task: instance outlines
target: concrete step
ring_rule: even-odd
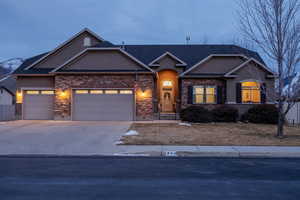
[[[159,119],[162,120],[178,120],[179,118],[179,114],[177,113],[178,114],[174,113],[160,113],[159,115]]]

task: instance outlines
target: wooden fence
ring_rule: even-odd
[[[13,105],[0,105],[0,121],[4,121],[15,120],[15,106]]]

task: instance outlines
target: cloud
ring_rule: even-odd
[[[49,50],[55,47],[85,27],[88,27],[105,39],[115,43],[120,43],[124,40],[127,44],[174,43],[185,43],[185,36],[190,34],[192,43],[200,43],[206,35],[208,42],[215,43],[222,41],[226,38],[230,38],[236,31],[233,25],[234,20],[234,0],[211,0],[207,1],[191,0],[186,1],[172,0],[125,0],[112,0],[108,1],[90,0],[53,0],[49,1],[31,0],[22,1],[18,0],[0,0],[0,6],[2,11],[0,14],[0,22],[1,26],[0,33],[0,60],[7,59],[13,57],[29,57]]]

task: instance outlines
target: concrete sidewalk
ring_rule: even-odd
[[[288,147],[266,146],[176,146],[154,145],[149,146],[145,145],[138,145],[140,146],[132,145],[121,145],[116,147],[117,152],[114,153],[114,155],[133,156],[175,156],[200,157],[226,157],[247,158],[251,157],[255,158],[259,157],[260,158],[300,158],[300,147]]]

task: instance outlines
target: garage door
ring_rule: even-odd
[[[49,120],[53,119],[54,109],[54,91],[46,90],[40,90],[42,91],[36,90],[26,90],[28,91],[24,91],[24,102],[23,107],[24,105],[23,112],[23,119],[30,120]]]
[[[101,121],[116,120],[121,121],[133,120],[134,100],[133,90],[122,90],[108,89],[106,90],[74,90],[73,95],[73,109],[72,116],[73,120],[81,120],[85,121],[89,120],[94,121]]]

